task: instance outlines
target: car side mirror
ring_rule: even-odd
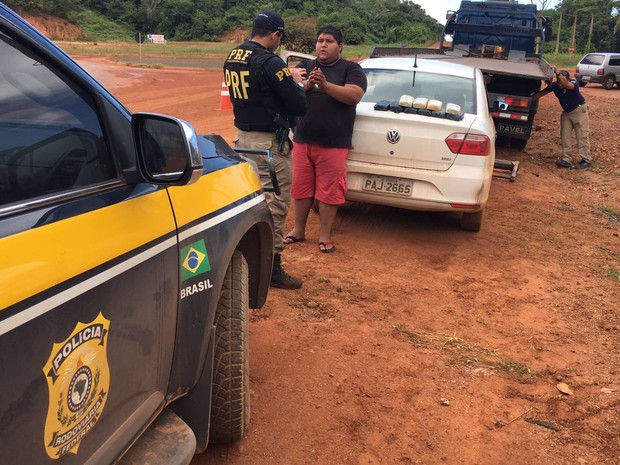
[[[160,185],[183,185],[195,183],[202,174],[203,165],[196,132],[190,124],[181,120],[163,115],[146,113],[133,113],[132,118],[132,126],[134,137],[134,142],[138,156],[138,168],[143,179],[148,182]]]

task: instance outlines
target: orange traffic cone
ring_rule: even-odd
[[[229,91],[224,81],[222,83],[220,101],[219,110],[232,110],[232,104],[230,100],[230,96]]]

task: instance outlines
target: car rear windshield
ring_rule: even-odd
[[[588,54],[581,60],[580,64],[587,65],[602,65],[604,61],[605,56],[600,54]]]
[[[464,113],[475,113],[475,88],[473,79],[419,71],[407,70],[363,69],[367,76],[368,84],[367,90],[362,99],[363,102],[378,102],[382,100],[399,101],[402,95],[407,95],[415,98],[422,97],[441,101],[443,109],[448,102],[459,105]]]

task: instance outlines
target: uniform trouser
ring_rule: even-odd
[[[582,159],[588,162],[592,162],[592,158],[590,154],[589,127],[589,121],[587,105],[583,104],[570,112],[562,112],[561,117],[561,126],[560,131],[563,155],[563,159],[572,163],[572,133],[574,129],[576,139],[578,152]]]
[[[291,153],[292,145],[290,141],[285,143],[281,153],[278,149],[279,142],[275,133],[237,130],[236,147],[260,149],[265,150],[270,149],[274,156],[275,169],[281,192],[279,196],[272,192],[264,192],[273,218],[275,240],[274,249],[277,254],[285,248],[283,243],[285,224],[291,201],[290,191],[292,180],[292,162]],[[260,155],[244,155],[257,163],[263,186],[271,186],[266,156]]]

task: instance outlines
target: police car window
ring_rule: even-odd
[[[0,123],[0,206],[103,182],[116,177],[115,168],[103,139],[103,134],[94,105],[89,98],[70,86],[34,55],[7,36],[0,33]]]

